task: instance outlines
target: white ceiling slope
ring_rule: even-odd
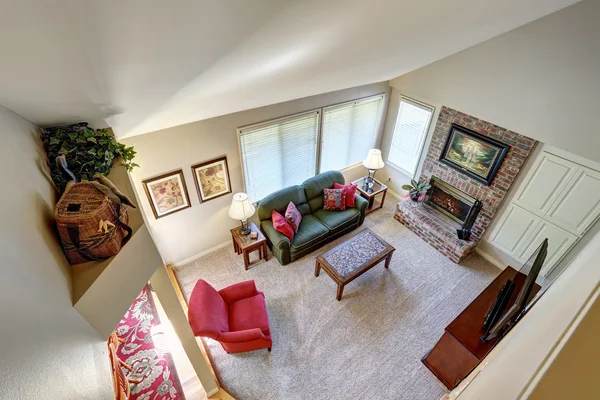
[[[0,0],[0,104],[41,126],[85,120],[97,125],[111,125],[119,137],[135,135],[242,110],[393,78],[474,45],[572,4],[575,0],[328,0],[204,0],[200,1],[116,0]]]

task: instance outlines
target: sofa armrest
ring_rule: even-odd
[[[254,295],[258,294],[254,280],[250,280],[248,281],[240,282],[222,289],[218,291],[218,292],[226,303],[230,304],[236,301],[254,296]]]
[[[276,230],[275,229],[271,221],[262,221],[261,225],[263,232],[273,246],[283,251],[289,251],[291,244],[289,238],[284,235]]]
[[[361,215],[359,221],[359,225],[361,225],[364,221],[366,214],[366,210],[368,206],[368,200],[362,197],[360,194],[356,193],[355,196],[355,207],[359,210]]]
[[[254,328],[241,331],[231,332],[225,332],[220,335],[217,340],[220,342],[229,343],[241,343],[248,342],[265,338],[260,328]]]

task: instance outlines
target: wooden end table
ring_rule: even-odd
[[[252,232],[257,232],[258,236],[255,240],[250,239],[250,234],[246,235],[240,235],[241,226],[230,230],[231,232],[234,250],[238,255],[243,254],[245,270],[248,270],[250,263],[249,258],[249,254],[255,250],[259,250],[259,259],[268,260],[268,254],[266,238],[264,236],[260,231],[254,222],[249,222],[249,227]]]
[[[378,181],[368,177],[364,177],[352,182],[352,184],[357,184],[357,189],[362,197],[368,200],[369,204],[366,211],[366,215],[371,212],[383,207],[388,187],[382,183]],[[381,199],[379,202],[375,197],[381,195]]]
[[[317,257],[315,268],[315,277],[318,277],[321,268],[338,284],[336,299],[340,302],[345,285],[349,283],[381,262],[385,259],[385,268],[388,269],[395,248],[375,234],[369,229],[365,229],[345,242],[324,253]]]

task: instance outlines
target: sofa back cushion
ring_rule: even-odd
[[[285,188],[273,193],[261,200],[258,204],[258,217],[260,221],[266,220],[270,220],[272,211],[276,211],[281,214],[284,214],[290,201],[294,203],[299,212],[303,215],[308,214],[311,212],[306,199],[304,189],[300,186],[296,185]]]
[[[195,336],[209,337],[213,339],[217,338],[223,333],[229,331],[229,323],[228,306],[219,293],[209,284],[203,280],[198,280],[194,288],[189,301],[188,317],[190,324]]]
[[[310,207],[310,211],[313,212],[323,208],[323,188],[333,188],[334,183],[343,184],[345,183],[342,173],[338,171],[327,171],[306,180],[302,185],[307,200]]]

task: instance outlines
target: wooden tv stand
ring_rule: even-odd
[[[421,360],[448,389],[453,389],[471,372],[496,344],[500,338],[495,338],[485,344],[480,338],[484,334],[483,325],[484,317],[496,298],[506,280],[511,279],[516,283],[516,287],[505,311],[506,312],[514,303],[518,294],[526,279],[525,275],[508,266],[503,272],[490,283],[486,289],[461,312],[459,316],[446,327],[444,333],[432,350]],[[530,300],[540,290],[540,286],[536,284],[532,290]]]

